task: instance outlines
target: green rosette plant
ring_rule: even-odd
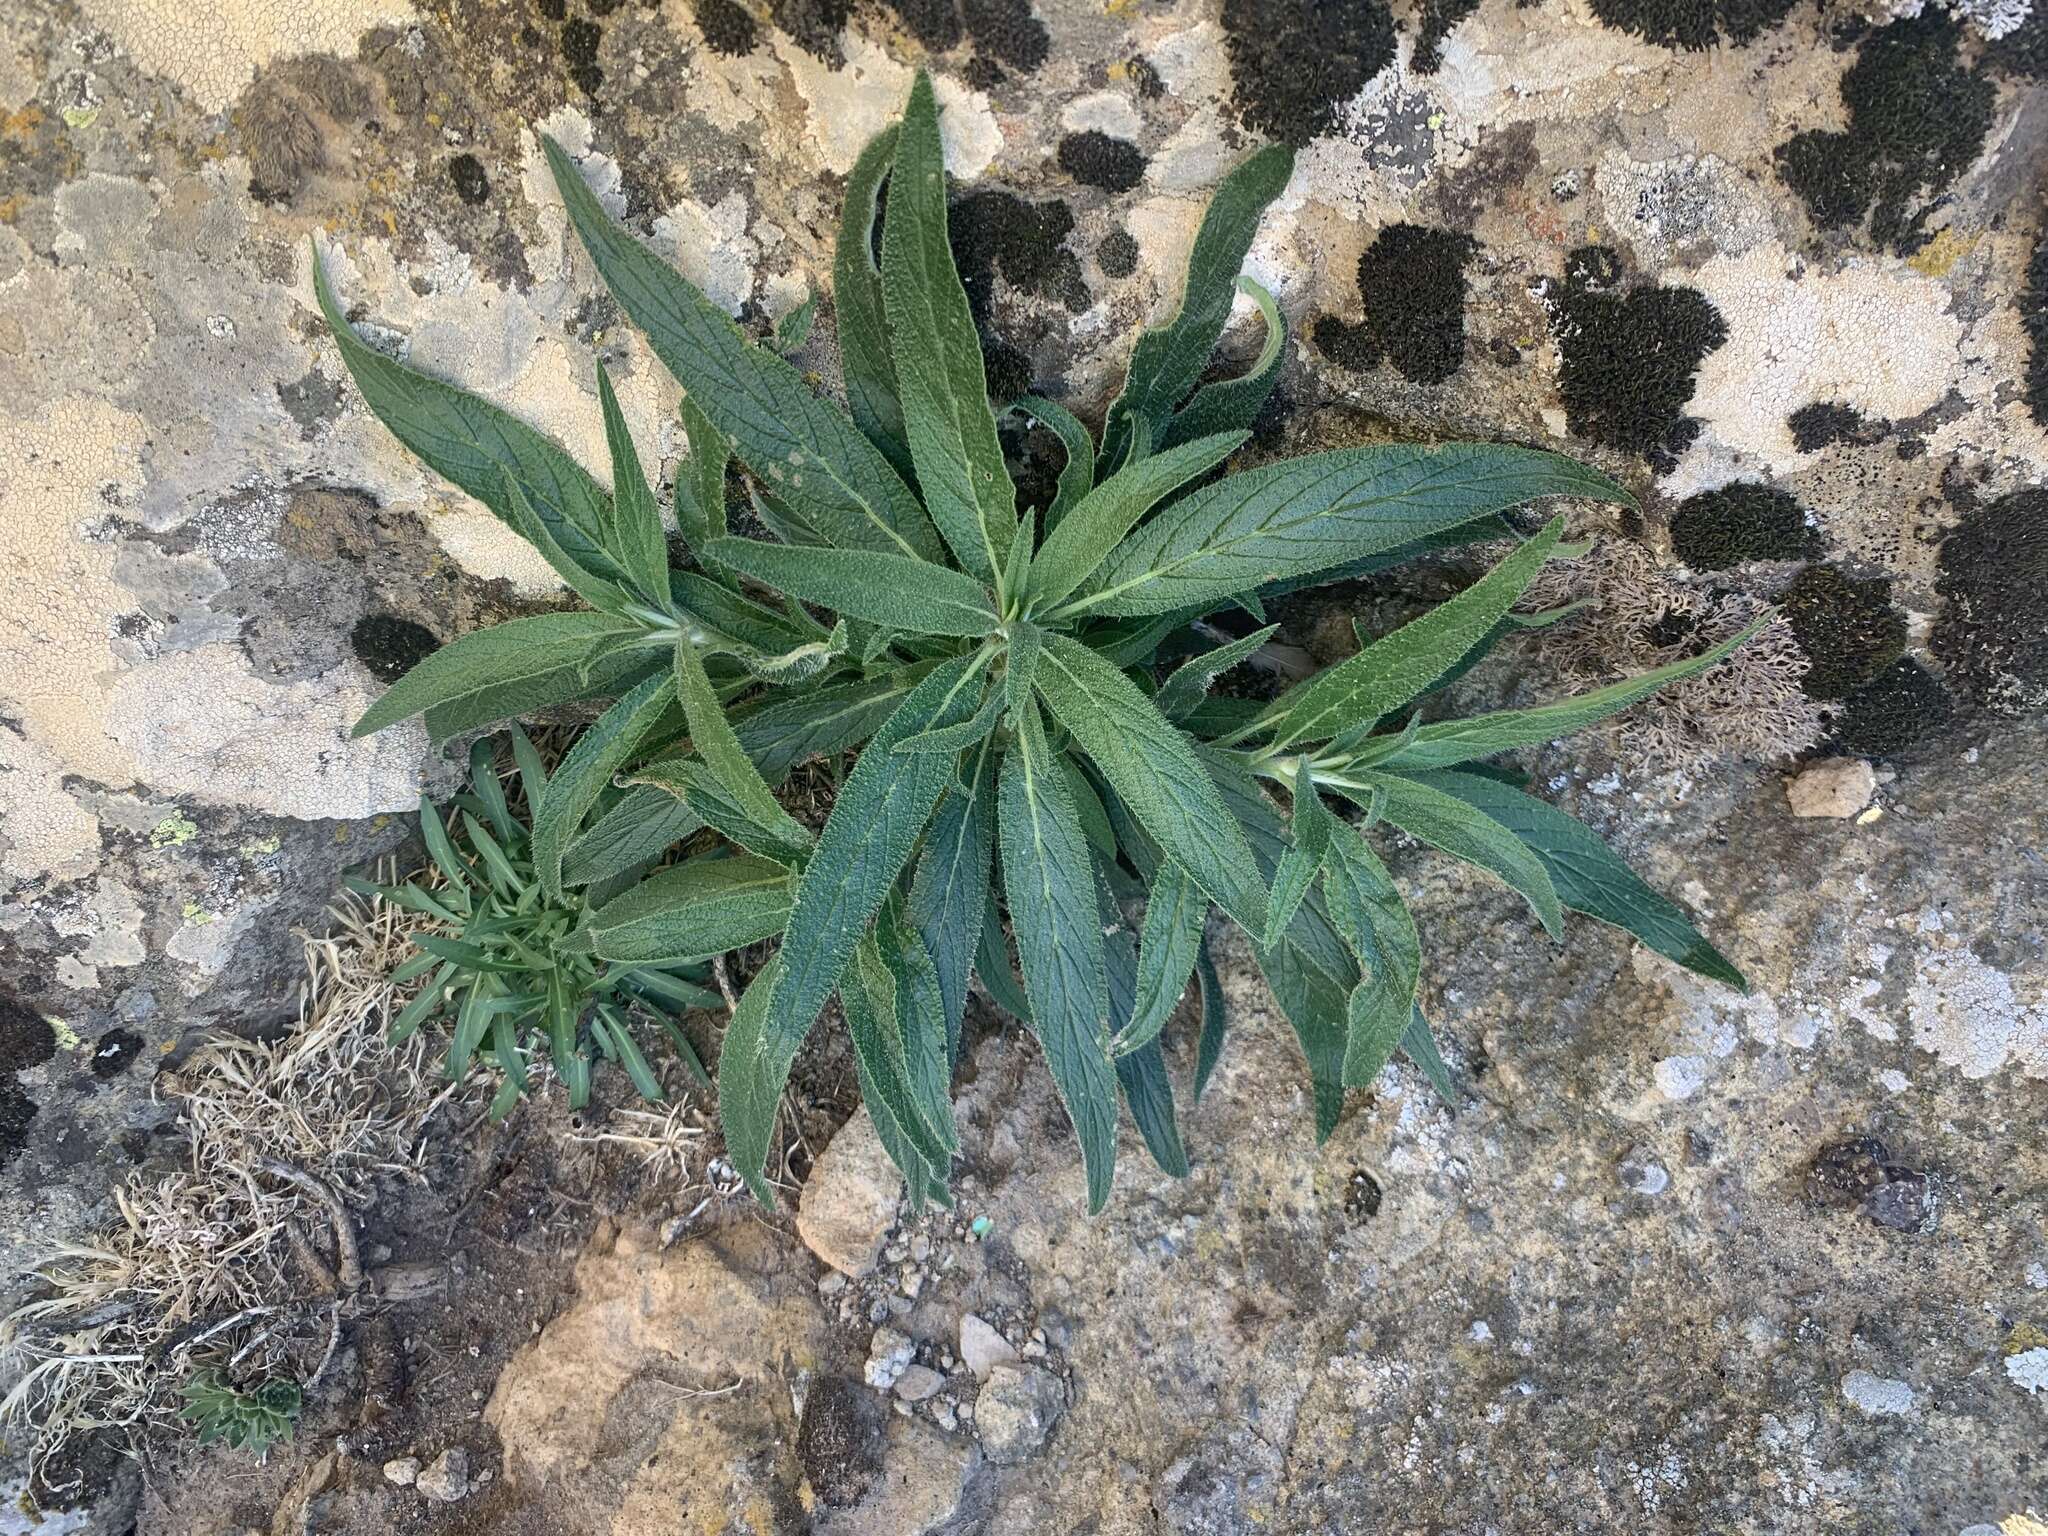
[[[1031,396],[1014,407],[1056,436],[1066,456],[1050,506],[1021,510],[986,388],[981,349],[950,249],[938,109],[921,74],[902,122],[867,146],[848,181],[832,298],[848,407],[843,411],[611,219],[557,144],[542,142],[571,223],[611,292],[679,383],[692,451],[675,488],[684,567],[623,580],[618,524],[656,515],[618,428],[611,498],[548,444],[552,513],[534,495],[535,435],[513,436],[485,404],[426,380],[443,412],[495,423],[450,447],[409,417],[403,391],[363,392],[404,441],[539,542],[598,613],[552,616],[579,660],[521,640],[484,644],[524,620],[456,642],[476,658],[408,674],[364,721],[369,729],[422,709],[437,730],[584,695],[616,698],[543,790],[535,835],[614,876],[703,824],[788,880],[780,947],[738,999],[720,1054],[717,1089],[730,1158],[762,1198],[776,1106],[801,1043],[835,996],[851,1036],[862,1095],[915,1200],[941,1200],[956,1142],[948,1090],[970,978],[1036,1035],[1080,1143],[1091,1210],[1112,1189],[1120,1097],[1161,1167],[1186,1171],[1159,1034],[1192,981],[1203,995],[1196,1092],[1223,1045],[1223,1004],[1206,937],[1212,908],[1243,928],[1308,1061],[1320,1135],[1398,1049],[1451,1091],[1418,998],[1420,936],[1368,833],[1394,827],[1508,882],[1555,935],[1567,907],[1619,925],[1678,962],[1739,987],[1740,975],[1587,829],[1513,784],[1486,760],[1572,732],[1726,656],[1747,634],[1670,668],[1537,708],[1425,722],[1427,699],[1505,634],[1550,619],[1513,610],[1540,565],[1562,551],[1560,520],[1524,540],[1502,514],[1541,497],[1628,503],[1626,490],[1586,465],[1526,446],[1462,443],[1349,447],[1228,473],[1276,379],[1287,331],[1271,296],[1239,274],[1262,213],[1291,177],[1291,151],[1264,148],[1225,177],[1198,231],[1178,312],[1140,337],[1099,439],[1065,407]],[[1260,619],[1269,598],[1463,544],[1511,537],[1519,548],[1468,592],[1268,702],[1215,696],[1210,685],[1269,639],[1273,626],[1156,674],[1161,647],[1227,605]],[[774,791],[805,756],[860,750],[816,835],[787,815]],[[1239,291],[1263,316],[1265,345],[1243,375],[1204,382]],[[730,532],[723,496],[730,460],[743,466],[761,539]],[[688,924],[691,893],[663,897],[660,872],[617,899]],[[606,957],[617,941],[594,921],[575,940]],[[562,542],[562,521],[587,525],[586,547]]]

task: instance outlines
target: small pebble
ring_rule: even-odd
[[[385,1462],[382,1469],[384,1477],[393,1484],[402,1487],[412,1486],[416,1483],[421,1467],[420,1461],[414,1457],[402,1457]]]
[[[817,1282],[820,1295],[828,1297],[836,1295],[845,1290],[848,1284],[847,1277],[835,1270],[830,1270]]]
[[[910,1258],[921,1265],[928,1260],[931,1250],[931,1243],[929,1238],[923,1234],[916,1234],[909,1243]]]

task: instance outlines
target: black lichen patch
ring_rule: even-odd
[[[1871,238],[1885,246],[1908,250],[1923,242],[1921,223],[1956,177],[1974,160],[1992,123],[1994,88],[1989,80],[1956,60],[1961,28],[1947,11],[1930,7],[1919,16],[1894,22],[1865,40],[1839,89],[1850,121],[1846,131],[1808,130],[1781,144],[1775,156],[1781,177],[1805,202],[1815,223],[1824,228],[1856,228],[1868,217]]]
[[[1619,259],[1608,247],[1590,246],[1572,252],[1555,308],[1555,324],[1561,351],[1560,392],[1571,430],[1599,442],[1644,456],[1661,472],[1667,472],[1700,432],[1703,423],[1685,414],[1701,361],[1727,340],[1727,326],[1711,302],[1696,289],[1643,284],[1622,292]]]
[[[1984,54],[1988,65],[1996,71],[2035,81],[2048,79],[2048,7],[2035,0],[2029,13],[2020,24],[1987,44]]]
[[[355,655],[378,680],[388,684],[396,682],[421,661],[438,649],[441,643],[431,630],[420,624],[388,613],[370,613],[358,620],[351,630],[350,642]]]
[[[845,1508],[859,1502],[882,1471],[882,1445],[885,1417],[876,1395],[848,1377],[828,1375],[815,1380],[807,1397],[797,1431],[797,1453],[813,1492],[828,1508]]]
[[[1350,372],[1364,373],[1376,368],[1381,360],[1382,352],[1370,326],[1364,323],[1352,324],[1333,316],[1318,317],[1310,331],[1313,344],[1332,362]]]
[[[1028,0],[887,0],[890,8],[914,38],[935,52],[947,52],[970,38],[980,54],[1024,73],[1036,69],[1048,55],[1050,39],[1046,28],[1032,13]]]
[[[1418,383],[1441,383],[1462,365],[1465,347],[1464,307],[1465,267],[1478,247],[1468,235],[1399,222],[1382,230],[1360,259],[1357,278],[1366,307],[1366,322],[1379,346],[1403,377]]]
[[[53,1028],[39,1013],[12,999],[0,998],[0,1073],[12,1073],[39,1065],[49,1060],[56,1054],[57,1044]]]
[[[2034,420],[2043,427],[2048,427],[2048,234],[2043,234],[2037,241],[2029,263],[2027,279],[2017,303],[2022,323],[2030,341],[2030,355],[2026,375],[2025,397]]]
[[[1953,682],[1994,712],[2017,715],[2039,708],[2048,698],[2048,490],[2032,489],[2012,493],[1970,514],[1940,545],[1937,589],[1946,605],[1932,637],[1933,652]]]
[[[1420,15],[1421,23],[1413,56],[1412,67],[1417,74],[1427,75],[1435,73],[1442,63],[1442,44],[1457,24],[1478,9],[1480,0],[1423,0]]]
[[[1854,579],[1831,565],[1814,565],[1801,572],[1780,596],[1779,603],[1799,645],[1812,664],[1801,684],[1812,698],[1838,701],[1868,684],[1903,655],[1907,640],[1907,619],[1890,603],[1891,581],[1887,578]]]
[[[758,43],[758,31],[753,17],[732,0],[696,0],[695,18],[706,43],[716,52],[731,57],[742,57],[752,52]]]
[[[1805,559],[1819,552],[1819,535],[1808,525],[1799,503],[1790,494],[1755,483],[1738,483],[1687,498],[1675,511],[1670,526],[1675,554],[1687,564],[1699,570],[1723,570],[1747,561]]]
[[[1115,229],[1105,236],[1095,249],[1097,264],[1106,276],[1119,279],[1130,276],[1138,268],[1139,248],[1135,239],[1124,229]]]
[[[1165,85],[1156,67],[1142,55],[1131,58],[1128,66],[1129,76],[1133,85],[1141,99],[1152,100],[1158,99],[1164,95]]]
[[[103,1081],[111,1079],[123,1073],[140,1053],[144,1044],[143,1037],[134,1031],[116,1028],[99,1037],[95,1045],[90,1062],[90,1070],[95,1077]]]
[[[1861,756],[1883,756],[1899,753],[1934,736],[1946,727],[1953,715],[1953,703],[1946,689],[1927,669],[1909,656],[1896,662],[1867,685],[1847,696],[1830,738],[1832,745]]]
[[[601,89],[605,75],[596,61],[603,34],[597,24],[586,18],[578,17],[565,22],[561,28],[560,41],[561,51],[571,79],[588,95],[596,96]]]
[[[948,218],[950,244],[977,324],[985,327],[993,312],[995,273],[1021,291],[1056,300],[1078,314],[1090,302],[1078,258],[1063,246],[1075,223],[1071,209],[1063,201],[1032,203],[1003,190],[975,192],[950,204]]]
[[[490,187],[488,175],[480,160],[474,154],[464,153],[454,157],[449,164],[449,175],[458,197],[469,206],[480,206],[489,199]]]
[[[1659,45],[1701,51],[1723,41],[1733,46],[1748,43],[1781,21],[1793,8],[1798,0],[1592,0],[1593,13],[1609,28],[1625,30]]]
[[[1894,430],[1888,421],[1867,417],[1853,407],[1837,402],[1817,402],[1800,408],[1787,417],[1787,424],[1799,453],[1813,453],[1837,443],[1868,447],[1881,441]]]
[[[1242,121],[1285,142],[1299,147],[1332,128],[1341,107],[1395,58],[1396,42],[1392,14],[1383,0],[1224,0],[1221,18],[1233,75],[1233,97]]]
[[[1007,406],[1018,398],[1033,391],[1033,366],[1029,356],[1020,349],[1000,337],[984,336],[982,340],[986,386],[989,397],[999,407]]]
[[[808,53],[824,61],[837,64],[844,61],[839,38],[851,14],[851,0],[770,0],[769,20]]]
[[[1078,182],[1114,193],[1129,191],[1141,182],[1147,163],[1146,158],[1136,145],[1096,130],[1065,135],[1059,144],[1058,157],[1061,167]]]
[[[10,1163],[25,1147],[31,1125],[38,1112],[38,1106],[12,1078],[0,1080],[0,1169]]]

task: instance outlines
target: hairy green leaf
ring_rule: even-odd
[[[1255,937],[1263,933],[1268,899],[1242,834],[1203,765],[1185,739],[1124,674],[1069,637],[1053,635],[1048,637],[1035,682],[1049,707],[1148,832],[1220,907]]]
[[[1194,971],[1202,943],[1208,900],[1183,868],[1170,860],[1163,863],[1148,895],[1137,955],[1136,995],[1131,1018],[1112,1045],[1121,1056],[1156,1040],[1181,998]]]
[[[1055,529],[1066,514],[1086,496],[1094,483],[1095,457],[1093,442],[1085,425],[1063,406],[1039,396],[1025,395],[1013,403],[1015,408],[1054,432],[1060,441],[1065,457],[1058,479],[1053,501],[1044,513],[1044,526],[1049,530]]]
[[[1291,843],[1283,855],[1273,877],[1266,932],[1276,935],[1286,932],[1328,854],[1338,824],[1308,777],[1308,764],[1304,758],[1299,767],[1294,788],[1291,823]]]
[[[1225,431],[1130,464],[1087,495],[1054,529],[1035,558],[1030,571],[1028,593],[1035,608],[1049,611],[1090,578],[1127,533],[1164,498],[1224,460],[1249,434]]]
[[[1280,627],[1272,623],[1232,643],[1191,657],[1171,674],[1155,696],[1155,703],[1166,717],[1177,724],[1184,722],[1205,699],[1216,678],[1229,671],[1254,655]]]
[[[1209,434],[1251,429],[1277,384],[1287,333],[1286,322],[1269,291],[1246,275],[1238,277],[1235,287],[1252,299],[1262,318],[1265,337],[1260,351],[1244,374],[1202,386],[1171,420],[1156,449],[1162,452]]]
[[[375,702],[354,727],[352,735],[362,737],[431,708],[468,714],[481,702],[494,709],[513,691],[524,690],[536,700],[469,723],[477,723],[577,695],[551,693],[606,644],[641,632],[637,623],[601,613],[566,612],[516,619],[457,638],[426,656]]]
[[[675,797],[697,818],[731,843],[796,870],[806,865],[812,844],[807,829],[792,821],[766,824],[738,801],[721,777],[706,764],[690,757],[667,757],[641,766],[628,781],[631,786],[655,786]]]
[[[1590,467],[1539,450],[1486,444],[1386,445],[1317,453],[1234,475],[1190,493],[1138,528],[1113,551],[1080,594],[1066,604],[1068,611],[1127,616],[1201,610],[1272,582],[1328,570],[1539,497],[1563,494],[1628,504],[1628,492]]]
[[[1359,730],[1413,699],[1487,637],[1549,557],[1562,534],[1564,519],[1559,516],[1471,587],[1404,626],[1364,647],[1355,655],[1295,686],[1269,706],[1261,718],[1277,747],[1328,739],[1342,732]]]
[[[791,817],[774,795],[724,715],[723,709],[693,645],[686,638],[674,648],[675,687],[690,729],[692,747],[734,803],[752,820],[780,841],[799,849],[808,848],[813,840],[810,831]]]
[[[745,855],[700,857],[656,872],[622,895],[589,913],[578,931],[597,957],[627,965],[672,965],[714,956],[776,934],[791,908],[791,881],[788,871],[773,861]]]
[[[1108,999],[1093,864],[1067,779],[1056,769],[1033,703],[1027,702],[1017,717],[1017,739],[1001,765],[998,818],[1006,893],[1034,1029],[1044,1049],[1051,1074],[1079,1138],[1086,1168],[1089,1210],[1100,1211],[1110,1194],[1116,1151],[1117,1088],[1106,1045]]]
[[[533,861],[543,890],[554,900],[561,900],[564,850],[615,773],[645,741],[674,702],[674,676],[665,674],[647,679],[612,705],[599,720],[586,729],[557,767],[534,810]]]
[[[1227,1030],[1227,1013],[1219,977],[1205,940],[1199,945],[1196,969],[1201,999],[1202,1024],[1198,1042],[1193,1092],[1198,1102],[1219,1062]]]
[[[1454,1110],[1459,1106],[1455,1084],[1438,1048],[1428,1020],[1418,1006],[1413,1010],[1409,1024],[1401,1039],[1401,1049],[1420,1069],[1446,1106]]]
[[[1369,791],[1344,790],[1345,795],[1364,805],[1378,804],[1386,821],[1433,847],[1495,875],[1528,901],[1553,940],[1562,936],[1562,914],[1558,895],[1543,862],[1500,823],[1442,790],[1396,773],[1369,774]]]
[[[993,632],[1000,620],[987,592],[973,577],[908,556],[861,550],[807,548],[730,538],[712,541],[707,554],[718,563],[799,598],[833,608],[839,612],[910,633],[979,637]]]
[[[730,443],[688,394],[680,401],[679,414],[691,450],[676,476],[675,508],[679,527],[690,550],[700,552],[709,541],[726,533],[725,478],[731,455]]]
[[[939,541],[917,500],[888,461],[837,407],[815,396],[796,368],[767,350],[751,345],[723,311],[610,218],[557,143],[543,134],[542,146],[573,225],[612,294],[710,423],[733,444],[740,457],[825,536],[838,546],[938,558]]]
[[[734,729],[747,753],[771,784],[780,783],[797,764],[812,758],[847,751],[868,739],[926,674],[913,669],[891,676],[807,689],[786,697],[773,697],[733,715]]]
[[[1153,1159],[1172,1178],[1185,1178],[1190,1168],[1176,1120],[1172,1090],[1159,1040],[1155,1038],[1133,1051],[1115,1057],[1114,1065],[1120,1089]]]
[[[486,401],[384,355],[362,341],[339,308],[316,243],[313,263],[316,298],[344,361],[370,409],[414,453],[431,468],[500,517],[507,518],[503,489],[507,479],[518,485],[559,546],[578,565],[599,579],[616,580],[621,573],[600,546],[609,518],[606,493],[570,455],[534,429]]]
[[[782,959],[775,955],[750,982],[729,1019],[720,1053],[717,1077],[720,1123],[726,1137],[728,1158],[763,1206],[773,1210],[776,1200],[764,1175],[787,1067],[774,1068],[779,1051],[770,1054],[766,1030],[769,1011],[782,974]]]
[[[1284,940],[1270,948],[1256,951],[1258,962],[1277,1003],[1293,1027],[1310,1070],[1318,1142],[1326,1141],[1335,1129],[1343,1108],[1343,1064],[1347,1041],[1350,982],[1334,979],[1310,962],[1298,945]]]
[[[1003,568],[1017,525],[1014,488],[1007,471],[988,399],[982,349],[948,243],[945,180],[937,110],[929,77],[920,70],[899,128],[882,239],[882,284],[905,428],[919,487],[931,517],[965,572],[991,584]]]
[[[1238,277],[1264,210],[1285,187],[1293,172],[1293,150],[1277,145],[1262,149],[1233,169],[1220,184],[1196,235],[1180,307],[1170,322],[1145,331],[1134,348],[1125,388],[1110,409],[1101,458],[1112,469],[1144,455],[1134,451],[1133,428],[1140,428],[1147,442],[1159,442],[1172,412],[1195,387],[1228,321]]]
[[[875,264],[873,235],[881,188],[891,169],[899,129],[891,125],[864,146],[849,177],[834,256],[834,306],[848,403],[856,425],[908,482],[913,470],[889,340],[881,273]]]
[[[665,608],[671,594],[666,541],[653,491],[648,484],[607,371],[600,359],[597,368],[600,402],[612,465],[613,487],[611,507],[613,538],[609,548],[623,572],[648,602]]]
[[[892,747],[906,736],[963,718],[971,711],[971,658],[962,657],[938,667],[908,695],[879,730],[842,787],[801,880],[781,949],[783,976],[763,1024],[763,1077],[778,1095],[797,1050],[828,996],[836,989],[858,943],[917,844],[919,835],[952,776],[953,764],[942,756],[894,753]]]
[[[1556,807],[1485,775],[1447,771],[1414,774],[1416,781],[1460,799],[1506,827],[1543,863],[1564,906],[1624,929],[1658,953],[1699,974],[1746,992],[1746,979],[1701,935],[1680,906],[1648,886],[1589,828]]]
[[[1347,1041],[1342,1080],[1346,1087],[1362,1087],[1373,1081],[1401,1041],[1413,1013],[1421,960],[1420,942],[1413,919],[1385,867],[1359,834],[1338,826],[1331,839],[1323,879],[1331,916],[1358,958],[1364,975],[1350,997]]]
[[[1764,615],[1736,635],[1698,655],[1607,686],[1541,706],[1500,711],[1422,726],[1413,741],[1377,765],[1389,769],[1413,770],[1441,768],[1519,748],[1551,742],[1615,714],[1666,685],[1716,665],[1749,640],[1773,615]]]
[[[931,820],[909,894],[905,917],[931,955],[940,989],[949,1059],[957,1059],[960,1029],[970,973],[988,908],[992,859],[997,752],[992,741],[985,739],[976,744]]]

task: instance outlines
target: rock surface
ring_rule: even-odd
[[[855,1279],[867,1274],[876,1264],[902,1192],[902,1184],[863,1106],[837,1133],[819,1156],[799,1199],[797,1233],[814,1254],[839,1272]]]
[[[1825,759],[1802,770],[1785,784],[1792,816],[1809,819],[1846,819],[1858,816],[1870,803],[1876,792],[1877,782],[1875,771],[1869,763],[1860,759]]]
[[[1587,735],[1522,763],[1680,897],[1750,975],[1748,997],[1716,991],[1581,920],[1560,952],[1527,932],[1502,894],[1404,849],[1462,1098],[1450,1115],[1398,1064],[1317,1150],[1307,1134],[1296,1050],[1239,943],[1219,938],[1234,1041],[1203,1103],[1189,1106],[1185,1019],[1170,1042],[1194,1173],[1174,1184],[1126,1143],[1111,1211],[1086,1221],[1061,1113],[1021,1031],[982,1039],[962,1080],[961,1217],[908,1220],[931,1251],[878,1267],[900,1190],[868,1131],[836,1137],[806,1187],[803,1235],[849,1284],[824,1296],[798,1243],[736,1223],[666,1253],[625,1240],[585,1256],[582,1294],[499,1385],[487,1417],[507,1464],[450,1516],[597,1532],[789,1525],[807,1518],[795,1399],[833,1379],[858,1396],[873,1476],[828,1518],[849,1529],[1303,1532],[1342,1528],[1965,1529],[2037,1506],[2048,1290],[2041,728],[2038,489],[2048,472],[2042,3],[1923,5],[1359,5],[1341,48],[1317,48],[1296,7],[1224,0],[1169,7],[619,5],[610,0],[169,5],[162,0],[32,0],[0,12],[0,485],[9,598],[0,628],[0,1234],[11,1275],[36,1247],[77,1233],[159,1124],[153,1067],[196,1031],[289,1024],[299,923],[316,923],[341,871],[397,846],[410,805],[453,775],[416,729],[349,740],[366,700],[431,645],[563,596],[535,554],[402,452],[357,399],[312,308],[309,238],[319,233],[343,300],[377,340],[530,420],[602,468],[593,358],[602,350],[643,460],[668,476],[681,456],[672,383],[596,286],[540,168],[538,128],[556,136],[603,198],[756,334],[828,285],[841,179],[927,62],[944,105],[961,255],[994,368],[1100,418],[1137,328],[1171,305],[1201,207],[1224,170],[1270,133],[1301,141],[1296,171],[1247,258],[1290,319],[1279,418],[1301,444],[1471,434],[1564,447],[1628,481],[1654,549],[1689,498],[1751,484],[1793,500],[1772,527],[1688,527],[1689,590],[1773,603],[1810,561],[1847,573],[1868,612],[1823,638],[1839,759],[1799,799],[1867,817],[1880,763],[1885,814],[1853,830],[1795,817],[1778,775],[1720,759],[1671,772]],[[966,1375],[1056,1375],[1072,1404],[1036,1458],[1001,1469],[979,1451]],[[1706,728],[1807,685],[1734,668],[1639,740],[1738,739]],[[947,1384],[902,1412],[860,1379],[872,1330],[886,1321]],[[1615,655],[1667,644],[1677,587],[1659,577]],[[1035,1355],[968,1354],[963,1315],[995,1321]],[[797,360],[831,385],[838,368],[830,302]],[[1487,685],[1515,700],[1555,679],[1512,660]],[[1249,305],[1229,347],[1258,344]]]

